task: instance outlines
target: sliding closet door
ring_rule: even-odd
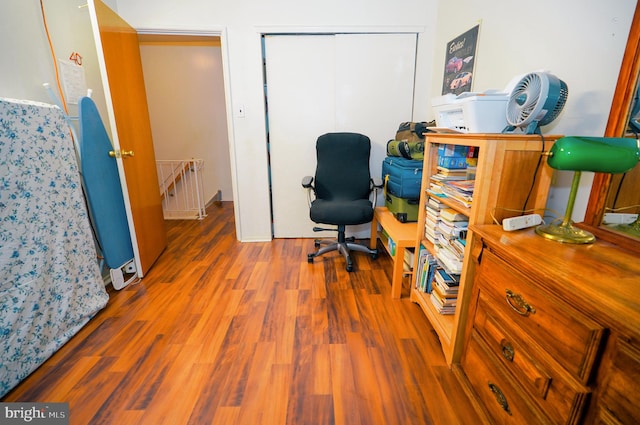
[[[271,197],[275,237],[312,237],[312,228],[305,194],[300,183],[303,176],[315,174],[315,140],[318,135],[335,130],[335,36],[270,36],[266,38],[266,72],[270,147]]]
[[[363,133],[372,139],[372,151],[370,164],[372,176],[380,177],[387,141],[393,138],[399,122],[411,120],[412,115],[416,38],[416,34],[343,34],[339,35],[287,35],[269,36],[265,38],[267,91],[274,237],[306,237],[329,236],[313,232],[305,192],[300,183],[303,176],[315,174],[315,141],[320,134],[335,131],[350,131]],[[350,227],[348,233],[357,237],[369,237],[369,225]]]

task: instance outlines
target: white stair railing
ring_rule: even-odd
[[[204,165],[204,161],[200,159],[190,159],[188,160],[156,160],[157,170],[164,217],[166,219],[203,219],[206,215],[204,195],[202,179],[202,170]]]

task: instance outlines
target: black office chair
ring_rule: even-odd
[[[350,255],[350,250],[368,253],[373,259],[377,258],[378,251],[356,243],[353,237],[345,238],[345,226],[364,224],[372,221],[377,195],[377,189],[382,187],[381,182],[374,182],[370,175],[369,161],[371,145],[370,139],[362,134],[342,132],[343,133],[328,133],[319,137],[316,144],[317,162],[315,177],[307,176],[302,179],[302,186],[307,189],[310,209],[310,218],[314,223],[336,225],[337,229],[314,227],[313,231],[333,230],[338,232],[337,240],[315,240],[316,248],[325,245],[314,253],[308,254],[308,262],[313,263],[314,258],[328,252],[337,250],[346,258],[346,271],[353,271],[353,262]],[[373,193],[373,202],[369,199]]]

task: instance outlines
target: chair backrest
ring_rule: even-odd
[[[337,133],[328,133],[319,137],[316,144],[317,160],[317,165],[315,177],[315,191],[317,199],[334,200],[346,200],[367,199],[370,193],[370,174],[369,161],[371,145],[369,137],[356,133],[341,132]]]

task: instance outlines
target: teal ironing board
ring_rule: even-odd
[[[92,99],[88,97],[82,97],[79,102],[79,126],[80,130],[79,143],[80,158],[82,174],[86,195],[96,234],[106,265],[111,269],[119,269],[133,260],[134,256],[121,185],[115,158],[110,157],[109,153],[113,148],[96,106]]]

